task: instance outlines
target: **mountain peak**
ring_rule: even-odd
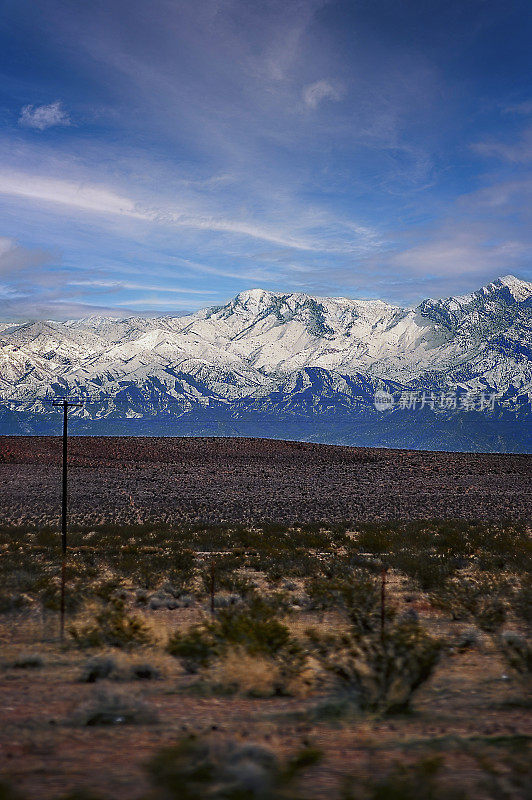
[[[516,300],[524,300],[532,294],[532,283],[518,278],[510,274],[509,275],[503,276],[497,279],[487,286],[486,289],[495,288],[507,288]]]
[[[236,295],[232,301],[235,305],[239,305],[247,307],[252,306],[258,306],[271,303],[272,299],[280,295],[269,291],[258,288],[252,288],[254,289],[245,290]]]

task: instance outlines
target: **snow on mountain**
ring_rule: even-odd
[[[0,324],[0,396],[27,399],[70,391],[106,401],[95,413],[106,414],[118,413],[108,398],[122,397],[132,403],[150,402],[154,408],[171,402],[180,413],[198,406],[244,401],[259,406],[278,403],[280,395],[294,397],[332,398],[341,403],[364,403],[383,380],[396,387],[459,388],[494,391],[507,403],[532,394],[531,335],[532,284],[507,275],[470,294],[438,300],[426,300],[412,310],[374,300],[316,297],[301,293],[283,293],[254,289],[242,292],[225,305],[206,309],[186,317],[127,318],[92,317],[64,322],[45,321]]]

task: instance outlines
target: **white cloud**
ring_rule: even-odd
[[[39,249],[31,249],[20,246],[16,240],[6,237],[0,237],[0,275],[23,275],[34,270],[38,271],[44,266],[48,265],[53,261],[54,257],[52,253]]]
[[[72,210],[143,221],[149,224],[240,236],[295,250],[337,253],[364,251],[375,248],[378,244],[375,232],[346,220],[339,220],[328,214],[307,212],[306,218],[293,225],[274,222],[255,221],[253,217],[246,219],[225,217],[220,213],[207,212],[192,201],[180,208],[163,201],[154,206],[121,195],[106,186],[46,177],[28,173],[6,171],[0,173],[0,193],[33,201],[64,205]]]
[[[405,270],[407,275],[457,276],[469,274],[481,274],[491,270],[505,272],[515,261],[519,263],[528,249],[523,242],[508,240],[493,244],[489,238],[489,230],[470,233],[448,231],[446,236],[404,250],[390,257],[387,263]]]
[[[489,140],[473,144],[471,149],[483,156],[492,156],[514,164],[525,163],[532,161],[532,128],[528,128],[524,133],[520,141],[510,143],[493,140]]]
[[[144,219],[146,214],[136,211],[134,203],[129,198],[121,196],[105,187],[92,185],[16,172],[0,173],[0,193],[30,199],[68,205],[79,210],[107,214],[114,214]]]
[[[37,129],[41,131],[54,126],[67,126],[71,124],[69,115],[63,107],[61,101],[56,101],[50,104],[37,106],[33,105],[27,105],[22,108],[19,120],[20,125]]]
[[[144,284],[120,280],[77,280],[70,281],[70,285],[75,286],[85,286],[93,288],[108,288],[116,290],[129,290],[136,291],[140,290],[147,291],[154,291],[166,293],[205,295],[216,294],[215,290],[208,290],[178,287],[174,286],[161,286],[149,284]]]
[[[325,80],[321,80],[306,86],[303,90],[303,100],[307,108],[316,109],[321,102],[326,99],[330,100],[339,101],[341,98],[341,92],[329,82]]]
[[[522,102],[507,106],[503,109],[504,113],[509,113],[527,115],[532,114],[532,100]]]

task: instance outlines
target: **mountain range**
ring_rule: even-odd
[[[84,407],[72,411],[72,432],[144,435],[246,435],[392,447],[530,452],[532,381],[532,284],[507,275],[470,294],[438,300],[425,300],[414,308],[404,308],[376,300],[316,297],[302,293],[283,293],[254,289],[242,292],[226,304],[181,317],[91,317],[77,320],[0,323],[0,433],[51,433],[60,430],[56,410],[45,398],[69,395],[86,399]],[[376,391],[392,398],[389,410],[377,410],[374,400]],[[401,399],[406,396],[433,399],[408,408]],[[489,398],[482,408],[462,402],[463,397]],[[441,395],[458,397],[457,408],[439,403]]]

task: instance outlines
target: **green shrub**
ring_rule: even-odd
[[[505,577],[483,572],[479,572],[470,576],[458,576],[448,579],[440,590],[431,596],[431,601],[433,605],[447,611],[453,619],[470,619],[476,622],[480,628],[488,632],[496,631],[503,623],[506,616],[508,598],[512,592],[512,588],[508,581]]]
[[[221,610],[216,621],[209,626],[213,637],[220,642],[243,647],[249,654],[256,654],[260,653],[275,656],[292,641],[288,628],[275,617],[275,610],[263,600],[256,598],[249,605]]]
[[[44,667],[44,660],[41,655],[34,653],[27,653],[18,656],[14,661],[12,667],[20,669],[38,669]]]
[[[442,644],[429,636],[416,621],[399,621],[392,627],[387,628],[382,637],[374,633],[360,634],[356,628],[341,636],[331,636],[321,639],[315,635],[310,637],[311,645],[327,670],[335,676],[341,689],[363,710],[394,713],[406,710],[416,689],[430,677],[438,660]]]
[[[69,633],[79,647],[101,647],[106,645],[126,649],[134,646],[150,644],[152,640],[148,627],[139,617],[126,613],[123,602],[118,599],[109,603],[96,617],[94,621],[78,627],[74,625],[69,628]]]
[[[154,724],[157,720],[157,712],[142,700],[128,695],[98,691],[93,698],[79,708],[75,713],[73,719],[74,723],[83,726],[106,726],[140,724]]]
[[[148,771],[154,790],[150,796],[155,800],[296,800],[302,796],[297,793],[295,786],[297,779],[306,769],[319,761],[321,754],[314,748],[306,747],[284,762],[280,761],[273,751],[260,745],[238,742],[231,739],[213,739],[189,737],[175,746],[162,750],[148,763]]]
[[[511,666],[522,676],[530,676],[532,673],[532,644],[523,636],[515,632],[507,631],[500,638],[501,651]]]
[[[411,578],[422,592],[429,592],[435,590],[444,583],[447,578],[456,572],[457,566],[456,559],[446,553],[435,552],[431,549],[426,548],[422,550],[403,548],[389,559],[394,568],[402,572]]]
[[[186,670],[193,673],[210,664],[213,660],[222,655],[230,648],[240,648],[252,655],[263,655],[298,660],[301,655],[299,646],[291,636],[287,627],[275,617],[275,607],[255,596],[248,605],[234,606],[219,610],[216,619],[193,626],[185,633],[177,631],[169,638],[167,649],[170,654],[180,658]]]
[[[96,657],[88,660],[84,666],[80,677],[80,681],[86,683],[94,683],[100,680],[108,678],[113,674],[117,673],[118,668],[115,660],[109,657]]]
[[[208,666],[219,653],[219,648],[205,625],[195,625],[189,629],[186,633],[175,631],[169,638],[167,645],[167,651],[173,656],[180,659],[186,671],[190,673],[195,673],[201,668]]]
[[[356,781],[348,780],[344,789],[343,800],[465,800],[466,796],[464,790],[455,787],[449,788],[443,787],[440,778],[443,766],[443,759],[439,756],[428,756],[412,764],[396,763],[386,776],[376,775],[362,778]]]
[[[511,601],[513,611],[528,627],[532,627],[532,573],[528,573],[523,576],[519,587]]]

